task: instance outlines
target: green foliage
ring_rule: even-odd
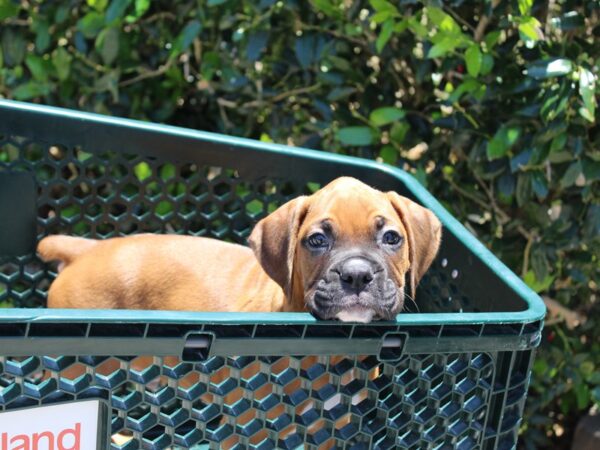
[[[24,2],[0,0],[0,96],[197,128],[362,156],[398,165],[412,172],[471,230],[534,289],[589,320],[570,330],[558,319],[550,321],[536,363],[524,432],[527,448],[567,448],[576,419],[594,402],[600,402],[598,300],[600,240],[600,138],[597,107],[600,28],[598,3],[594,0],[550,2],[526,0],[428,2],[375,0],[356,2],[325,0],[298,2],[211,0],[207,1],[91,0],[76,2]],[[146,178],[149,168],[136,167],[137,176]]]

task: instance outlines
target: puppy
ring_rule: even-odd
[[[440,246],[441,224],[433,213],[412,201],[393,192],[380,192],[353,178],[343,177],[333,181],[312,195],[299,197],[288,202],[258,223],[249,237],[250,248],[206,238],[186,236],[145,234],[108,239],[102,241],[66,236],[48,236],[39,243],[38,252],[44,261],[59,260],[59,274],[49,290],[48,306],[54,308],[113,308],[243,312],[310,311],[316,318],[367,323],[373,320],[392,320],[403,308],[406,293],[414,296],[417,284],[432,262]]]

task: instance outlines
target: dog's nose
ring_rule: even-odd
[[[340,269],[340,277],[342,285],[356,291],[357,293],[362,291],[365,287],[369,285],[373,279],[373,271],[369,262],[362,258],[355,257],[347,260],[343,263]]]

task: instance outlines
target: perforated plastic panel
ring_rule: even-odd
[[[183,362],[177,357],[126,357],[86,356],[0,357],[0,407],[9,409],[89,398],[109,399],[112,409],[111,433],[116,442],[115,448],[165,448],[174,444],[188,448],[203,442],[213,448],[362,448],[366,449],[489,448],[509,448],[514,445],[524,403],[532,350],[516,352],[473,352],[406,355],[396,362],[381,362],[376,355],[350,356],[329,356],[213,357],[199,363]]]
[[[86,398],[105,398],[112,409],[111,430],[115,449],[189,447],[202,444],[215,448],[399,448],[414,449],[511,448],[515,441],[525,399],[534,347],[538,344],[544,310],[540,300],[465,231],[446,211],[406,174],[374,163],[317,152],[297,152],[262,143],[4,101],[0,101],[0,181],[16,175],[34,180],[36,189],[14,203],[15,216],[23,226],[14,238],[20,245],[4,245],[10,238],[0,237],[0,308],[0,341],[0,410]],[[355,176],[382,190],[395,190],[429,206],[445,225],[442,249],[417,292],[417,304],[409,303],[396,322],[365,327],[332,323],[322,326],[305,314],[245,316],[192,313],[159,315],[148,312],[45,311],[45,293],[56,273],[30,252],[14,253],[48,234],[62,233],[100,238],[141,232],[180,233],[218,238],[243,244],[254,223],[293,196],[310,193],[341,174]],[[206,356],[190,358],[185,345],[190,333],[208,332],[214,338]],[[404,337],[393,358],[385,357],[381,345],[390,331]],[[28,232],[25,223],[37,223],[35,233]]]

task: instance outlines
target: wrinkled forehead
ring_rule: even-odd
[[[337,231],[356,236],[371,234],[383,217],[384,223],[402,226],[396,212],[388,198],[385,194],[359,182],[338,182],[332,183],[316,193],[310,199],[310,206],[302,228],[311,227],[327,219]]]

